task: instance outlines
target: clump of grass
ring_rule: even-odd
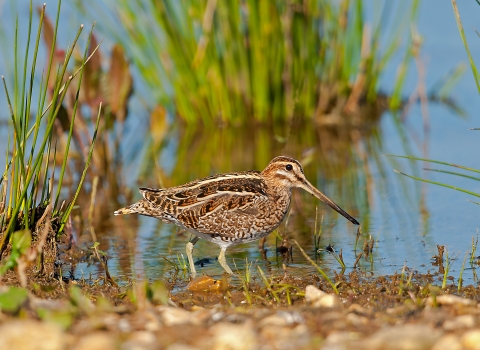
[[[9,151],[6,160],[5,170],[0,181],[2,187],[0,233],[0,259],[8,245],[14,242],[15,232],[23,230],[29,234],[39,235],[38,224],[47,208],[51,208],[50,220],[53,232],[57,235],[61,234],[69,217],[84,181],[91,159],[99,124],[101,106],[88,155],[86,156],[84,170],[79,180],[75,195],[66,206],[60,202],[60,197],[64,175],[69,161],[69,152],[84,69],[86,64],[98,48],[96,48],[89,54],[91,32],[89,36],[80,67],[74,74],[67,74],[67,68],[70,64],[71,58],[83,29],[83,24],[78,30],[70,47],[65,53],[64,60],[56,68],[53,64],[56,53],[54,44],[58,31],[61,2],[59,0],[53,36],[53,45],[49,47],[50,53],[46,71],[40,79],[39,96],[34,96],[34,83],[36,76],[38,51],[45,18],[45,4],[40,12],[40,19],[35,41],[31,42],[33,9],[30,1],[30,9],[27,41],[24,54],[18,51],[19,43],[18,33],[20,24],[16,20],[14,47],[12,51],[14,56],[13,89],[2,75],[2,78],[10,113],[11,125]],[[75,82],[76,92],[73,104],[73,114],[69,116],[70,128],[59,170],[55,167],[55,158],[57,151],[57,145],[53,136],[54,126],[62,116],[64,100],[68,89]],[[56,171],[59,171],[56,194],[53,188]],[[12,246],[11,255],[20,251]],[[33,55],[29,52],[33,44]],[[77,82],[73,79],[78,75]],[[17,264],[19,259],[13,259]],[[36,112],[33,107],[36,103]]]
[[[330,285],[337,295],[338,294],[339,294],[337,287],[324,271],[307,255],[303,249],[298,243],[296,240],[292,240],[297,246],[306,259],[312,264],[315,268],[325,279]]]
[[[102,17],[102,29],[123,46],[134,63],[157,103],[175,110],[177,117],[190,124],[201,122],[208,124],[218,121],[234,124],[244,124],[253,120],[262,123],[290,120],[294,113],[310,120],[319,119],[336,109],[352,114],[362,103],[374,103],[379,95],[379,81],[386,66],[401,47],[400,43],[410,28],[403,24],[415,22],[419,1],[385,3],[374,23],[368,23],[365,14],[367,8],[361,0],[285,2],[281,0],[261,1],[238,1],[193,0],[179,1],[124,0],[120,1],[107,1],[101,5],[93,1],[77,1],[78,8],[90,17],[92,13]],[[408,39],[390,105],[397,109],[400,105],[404,81],[412,56],[413,39]],[[386,30],[389,15],[398,15],[392,30]]]
[[[338,255],[337,253],[332,245],[328,245],[330,246],[327,246],[326,250],[329,254],[333,255],[341,267],[342,268],[342,272],[345,271],[346,267],[345,262],[344,264],[342,249]]]
[[[244,294],[249,305],[252,305],[252,297],[250,293],[251,284],[252,280],[252,274],[253,262],[249,262],[247,257],[245,260],[245,272],[243,275],[241,272],[237,267],[237,274],[240,276],[242,284],[243,290],[243,294]],[[234,261],[235,266],[236,268],[236,265]]]
[[[451,261],[449,258],[448,251],[449,250],[445,249],[445,267],[443,276],[442,289],[445,289],[449,272],[451,265],[452,262]]]
[[[462,264],[462,267],[459,274],[458,281],[458,290],[460,293],[463,283],[463,274],[467,257],[468,255],[468,251],[465,255],[464,260]]]
[[[277,302],[278,303],[282,302],[281,301],[277,293],[272,287],[272,286],[266,277],[262,269],[258,266],[257,265],[258,270],[266,288],[272,295]]]
[[[470,264],[472,265],[474,262],[476,258],[475,256],[477,247],[478,245],[478,233],[476,239],[473,236],[472,239],[472,245],[470,255]]]
[[[324,216],[322,215],[319,226],[317,231],[318,211],[318,207],[316,207],[315,217],[314,232],[313,238],[314,242],[314,247],[316,254],[320,248],[320,242],[322,234],[323,226],[323,222]]]

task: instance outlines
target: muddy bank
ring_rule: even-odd
[[[112,285],[104,280],[90,281],[58,280],[31,276],[27,289],[19,287],[13,271],[4,276],[0,290],[0,349],[199,349],[319,349],[340,349],[345,348],[368,349],[432,349],[480,348],[480,292],[471,285],[460,289],[452,285],[444,289],[435,286],[437,275],[412,273],[404,275],[371,277],[356,270],[345,276],[336,275],[335,282],[339,295],[334,293],[332,287],[317,275],[299,278],[287,276],[269,277],[266,282],[258,276],[252,278],[249,285],[232,283],[231,279],[215,281],[205,276],[192,281],[178,279],[175,284],[161,281],[128,283],[120,287]]]

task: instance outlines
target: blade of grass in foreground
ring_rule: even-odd
[[[470,179],[478,181],[480,181],[480,178],[478,177],[471,176],[464,174],[456,172],[442,170],[438,169],[424,168],[424,170],[435,172],[443,173],[453,175]]]
[[[480,170],[478,169],[467,167],[451,163],[435,160],[434,160],[423,158],[412,156],[405,156],[388,154],[384,156],[390,157],[394,157],[408,159],[422,161],[439,164],[445,165],[449,166],[463,169],[469,171],[480,173]]]
[[[64,227],[77,199],[86,176],[87,171],[91,161],[94,147],[99,127],[100,118],[102,107],[101,102],[98,111],[97,119],[94,133],[92,138],[92,142],[89,151],[88,157],[80,181],[73,199],[64,213],[61,219],[61,225],[58,233],[61,233],[63,231]]]
[[[480,194],[470,191],[466,189],[446,184],[417,177],[406,174],[394,169],[395,172],[410,178],[420,181],[433,184],[444,187],[452,189],[469,194],[480,198]]]
[[[64,153],[64,158],[62,162],[62,165],[58,182],[57,191],[53,208],[56,209],[59,201],[64,175],[68,161],[68,155],[72,138],[74,126],[75,119],[79,102],[78,100],[79,98],[83,75],[84,70],[92,37],[95,24],[93,24],[88,39],[84,52],[83,61],[79,77],[73,110],[70,123],[70,127]],[[97,116],[97,123],[95,131],[98,129],[98,124],[99,116]],[[101,105],[99,110],[100,112]]]
[[[470,51],[466,38],[461,20],[459,12],[457,6],[456,0],[452,0],[452,6],[454,11],[455,17],[457,24],[458,29],[460,33],[462,41],[465,47],[469,60],[472,71],[476,84],[478,92],[480,93],[480,75],[470,52]]]
[[[336,286],[324,271],[309,257],[301,247],[296,240],[292,240],[297,246],[306,259],[307,259],[326,280],[330,285],[332,287],[336,294],[339,294],[339,292]]]

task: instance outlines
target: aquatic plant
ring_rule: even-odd
[[[480,75],[478,71],[477,67],[473,58],[470,51],[463,27],[459,11],[457,5],[456,0],[451,0],[454,13],[458,29],[463,43],[468,56],[469,61],[473,76],[475,80],[478,92],[480,93]],[[476,2],[480,5],[478,1]]]
[[[52,36],[53,40],[48,48],[50,53],[46,70],[42,75],[37,96],[37,60],[42,33],[45,29],[45,5],[39,11],[40,19],[35,41],[31,42],[33,10],[31,0],[27,40],[24,53],[19,53],[19,22],[16,20],[14,45],[11,51],[14,56],[14,68],[11,81],[2,77],[11,118],[5,168],[0,183],[1,187],[0,210],[0,258],[6,250],[9,243],[13,244],[11,254],[21,255],[26,252],[25,248],[31,241],[31,235],[40,236],[40,226],[45,226],[45,214],[52,231],[57,235],[63,231],[80,191],[90,163],[99,125],[101,106],[98,110],[97,120],[89,150],[82,158],[83,172],[77,179],[77,186],[74,194],[67,204],[60,201],[65,172],[70,163],[69,151],[74,128],[79,95],[86,64],[94,54],[98,47],[90,49],[91,31],[87,41],[80,67],[72,73],[68,73],[68,67],[72,66],[71,59],[84,26],[79,28],[69,49],[65,52],[56,50],[55,39],[59,30],[59,25],[61,1],[58,2],[57,14]],[[68,136],[65,143],[59,142],[54,128],[60,123],[67,124]],[[72,103],[72,115],[66,114],[67,95],[68,91],[74,91]],[[17,264],[19,260],[10,258],[5,263],[10,268]],[[65,57],[54,65],[61,52]],[[57,150],[61,157],[57,159]],[[30,51],[33,44],[33,55]]]
[[[473,168],[446,162],[411,156],[387,155],[390,157],[394,157],[408,159],[415,161],[422,161],[424,162],[438,164],[460,169],[462,169],[468,172],[480,173],[480,170]],[[467,189],[445,183],[434,181],[419,177],[406,174],[397,170],[393,170],[396,172],[407,177],[420,181],[433,184],[444,187],[456,190],[457,191],[466,193],[473,196],[480,197],[480,193],[475,192]],[[425,169],[425,170],[437,172],[466,178],[477,181],[480,181],[480,177],[472,176],[467,173],[462,173],[455,171],[451,171],[440,169]],[[472,203],[480,204],[476,202]]]
[[[164,106],[179,119],[189,124],[222,122],[237,125],[251,122],[268,123],[293,119],[293,115],[312,120],[321,120],[325,114],[340,112],[346,116],[355,113],[361,104],[374,104],[380,94],[379,81],[385,68],[396,54],[403,56],[390,98],[390,107],[400,108],[404,81],[412,56],[413,39],[408,34],[409,24],[415,21],[419,0],[384,3],[380,10],[375,10],[373,24],[367,18],[368,6],[361,0],[345,0],[334,2],[321,0],[305,1],[220,1],[212,0],[192,1],[112,0],[101,3],[94,1],[76,1],[77,6],[86,16],[103,18],[99,26],[109,37],[122,45],[148,87],[148,93],[155,103]],[[388,24],[394,15],[393,26]],[[351,119],[347,117],[343,120],[348,123]]]

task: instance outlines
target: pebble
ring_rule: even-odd
[[[241,325],[226,323],[219,323],[213,326],[211,329],[213,335],[212,340],[213,350],[247,350],[257,348],[257,336],[250,322]]]
[[[89,334],[78,338],[78,342],[76,344],[73,348],[73,350],[113,350],[118,349],[116,345],[111,334],[107,333],[99,332]]]
[[[37,350],[60,350],[65,348],[65,338],[62,332],[58,326],[49,323],[30,320],[13,320],[0,326],[0,350],[22,349]]]
[[[346,321],[350,324],[357,327],[362,325],[366,325],[369,321],[370,320],[366,317],[357,315],[358,314],[353,313],[349,313],[346,317]]]
[[[358,304],[352,304],[348,307],[348,311],[349,313],[353,313],[365,316],[371,316],[375,313],[374,312],[372,309],[368,309]]]
[[[456,305],[471,306],[475,306],[477,303],[473,300],[449,294],[443,294],[445,295],[440,295],[436,297],[436,304],[439,305]],[[432,297],[428,297],[427,300],[427,305],[432,306],[434,306],[434,300]]]
[[[337,296],[333,294],[329,294],[322,291],[313,285],[306,286],[305,297],[306,301],[311,303],[313,307],[320,308],[339,308],[343,306],[340,300]]]
[[[443,336],[434,344],[434,345],[431,350],[462,350],[462,346],[460,340],[456,335],[452,334],[447,334]]]
[[[358,344],[359,339],[361,338],[361,334],[357,332],[339,331],[332,331],[326,338],[324,343],[321,349],[324,350],[343,350],[352,349],[354,344]]]
[[[172,307],[166,306],[160,306],[156,308],[161,312],[161,319],[166,326],[175,326],[185,324],[197,324],[200,322],[198,318],[192,316],[192,313],[181,308]]]
[[[267,325],[272,326],[284,326],[293,324],[298,323],[304,323],[304,318],[297,312],[280,311],[275,314],[267,316],[260,321],[259,326],[262,327]]]
[[[166,350],[197,350],[197,348],[184,344],[174,343],[176,344],[172,344],[167,347]]]
[[[146,331],[138,331],[131,334],[126,342],[124,342],[120,348],[122,350],[141,350],[156,349],[156,338],[154,334],[150,332]]]
[[[417,324],[412,324],[408,325],[398,325],[394,327],[386,327],[380,330],[362,343],[365,345],[362,348],[374,350],[379,349],[399,350],[416,349],[414,350],[430,349],[438,340],[441,336],[442,332],[425,325]]]
[[[480,330],[476,329],[474,330],[470,330],[464,333],[462,337],[461,338],[461,343],[464,348],[470,350],[480,350]]]
[[[446,331],[451,331],[468,328],[473,328],[475,325],[475,317],[472,315],[467,315],[469,314],[465,315],[461,315],[454,318],[450,320],[445,321],[443,325],[443,329]]]
[[[287,326],[282,327],[270,325],[264,326],[261,330],[262,345],[264,343],[264,348],[281,350],[300,349],[309,348],[311,339],[307,325],[300,324],[295,327]]]

